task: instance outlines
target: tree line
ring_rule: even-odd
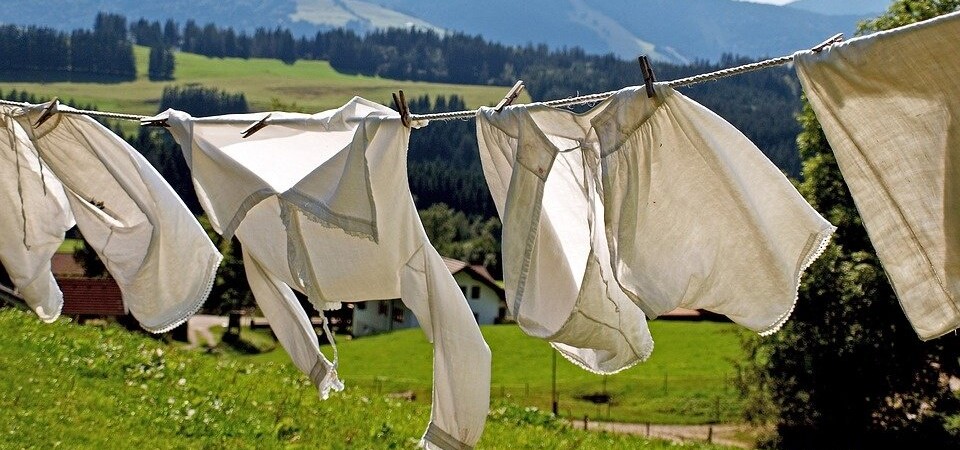
[[[101,13],[96,16],[93,30],[79,29],[67,33],[44,27],[6,25],[0,26],[0,58],[5,64],[4,71],[6,75],[22,78],[38,74],[23,75],[23,71],[40,72],[45,73],[40,78],[58,78],[87,77],[131,80],[136,78],[136,70],[132,44],[127,37],[127,26],[125,17],[114,14]]]
[[[190,20],[182,27],[171,19],[163,23],[141,19],[131,25],[131,35],[137,44],[159,48],[176,47],[182,51],[214,57],[271,58],[291,63],[299,59],[329,61],[332,67],[341,72],[394,79],[480,85],[511,85],[518,79],[524,80],[530,96],[537,101],[568,97],[580,94],[609,91],[644,83],[638,64],[609,55],[591,55],[578,48],[552,50],[545,45],[508,46],[461,33],[439,34],[433,31],[410,28],[381,30],[362,35],[343,29],[326,30],[297,38],[287,29],[258,29],[251,35],[211,24],[200,26]],[[782,66],[685,89],[683,92],[727,119],[756,143],[787,174],[798,175],[801,169],[794,140],[799,129],[792,117],[799,112],[799,83],[792,69]],[[671,80],[747,63],[754,60],[723,54],[718,62],[698,61],[684,65],[655,62],[654,66],[659,80]],[[411,107],[416,112],[427,111]],[[455,109],[448,104],[446,111]]]

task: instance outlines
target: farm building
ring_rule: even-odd
[[[500,323],[507,317],[504,291],[484,267],[449,258],[443,258],[446,265],[464,294],[477,322],[481,325]],[[397,329],[415,327],[419,325],[413,313],[398,299],[353,303],[346,306],[352,310],[351,325],[351,335],[356,336],[363,336]]]

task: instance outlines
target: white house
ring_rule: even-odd
[[[477,322],[481,325],[500,323],[505,317],[506,311],[504,291],[483,266],[469,264],[465,262],[444,257],[444,262],[463,292]],[[352,307],[351,334],[356,337],[405,328],[416,327],[419,323],[411,311],[404,306],[400,299],[392,299],[354,303],[348,304]]]

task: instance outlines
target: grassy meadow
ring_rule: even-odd
[[[175,81],[150,81],[147,77],[149,49],[141,46],[135,46],[138,75],[136,81],[111,83],[81,82],[9,82],[0,80],[0,89],[5,93],[13,89],[26,91],[46,97],[59,96],[62,100],[73,99],[80,104],[95,104],[99,109],[115,112],[150,115],[156,113],[164,86],[196,84],[245,94],[252,111],[271,110],[275,104],[305,112],[316,112],[340,106],[353,97],[360,96],[372,101],[389,104],[392,92],[403,89],[408,98],[456,94],[462,96],[469,106],[474,107],[497,103],[510,87],[459,85],[391,80],[373,77],[337,73],[326,61],[301,61],[288,65],[273,59],[211,58],[199,55],[179,52],[175,54],[176,62]],[[530,100],[524,92],[522,99]]]
[[[732,384],[735,373],[733,364],[741,355],[738,336],[740,328],[730,323],[654,321],[649,324],[655,340],[655,350],[649,360],[618,374],[604,377],[585,371],[557,356],[557,389],[560,394],[559,413],[565,417],[582,418],[585,414],[595,420],[681,424],[729,423],[741,421],[742,405]],[[432,347],[419,329],[409,329],[353,340],[339,339],[340,371],[345,383],[387,393],[412,391],[422,402],[429,402],[432,373]],[[482,332],[493,353],[492,396],[550,411],[551,405],[552,348],[544,341],[527,336],[515,325],[482,326]],[[269,362],[291,364],[283,349],[252,356],[236,356],[238,361],[258,364]],[[593,403],[582,398],[598,394],[610,395],[610,404]]]
[[[79,326],[62,319],[52,324],[42,324],[31,313],[6,308],[0,312],[0,448],[140,448],[163,449],[223,448],[251,449],[296,448],[354,449],[414,448],[429,418],[428,404],[396,399],[354,383],[324,402],[319,400],[314,388],[288,364],[269,360],[246,360],[184,348],[112,326]],[[495,399],[479,448],[619,449],[624,448],[663,449],[680,447],[673,443],[628,436],[576,430],[564,422],[538,410],[521,406],[509,399]],[[686,444],[682,448],[722,448],[703,444]],[[406,350],[392,358],[402,364]]]

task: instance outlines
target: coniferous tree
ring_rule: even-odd
[[[960,445],[960,399],[949,386],[951,377],[960,377],[960,337],[951,334],[928,342],[921,342],[907,320],[877,258],[828,143],[811,108],[806,104],[799,119],[803,129],[797,139],[803,160],[803,180],[799,190],[813,206],[838,228],[833,242],[809,270],[801,287],[799,300],[793,316],[781,332],[769,338],[750,337],[743,343],[749,357],[742,371],[741,388],[748,399],[748,418],[757,422],[772,419],[778,433],[764,444],[784,448],[956,448]],[[960,1],[897,0],[886,14],[863,25],[864,31],[891,28],[956,10]]]
[[[148,76],[151,81],[165,81],[174,79],[175,59],[173,51],[165,45],[161,44],[151,48],[149,53]]]
[[[179,26],[172,19],[168,19],[164,24],[163,37],[163,43],[167,46],[173,48],[177,48],[180,44],[180,37]]]

